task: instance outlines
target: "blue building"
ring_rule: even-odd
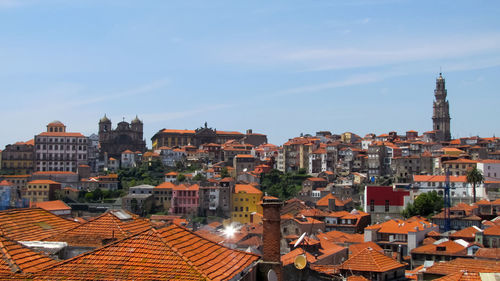
[[[10,208],[11,198],[11,193],[14,187],[13,184],[5,180],[0,182],[0,210],[4,210]]]

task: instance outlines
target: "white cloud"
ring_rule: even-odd
[[[364,74],[354,75],[342,80],[333,81],[311,85],[300,87],[293,88],[284,90],[277,93],[276,96],[279,96],[296,94],[312,92],[316,92],[324,90],[332,89],[350,86],[365,84],[374,83],[388,78],[403,75],[405,74],[401,72],[388,72],[386,73],[368,73]]]
[[[284,66],[290,69],[294,68],[300,71],[318,71],[381,66],[433,60],[465,59],[471,56],[498,54],[500,49],[500,33],[467,36],[436,38],[422,38],[418,39],[398,38],[387,38],[387,40],[377,40],[377,43],[366,42],[364,47],[305,47],[274,44],[269,42],[250,47],[247,45],[240,48],[234,47],[220,55],[226,59],[233,62],[272,66]]]

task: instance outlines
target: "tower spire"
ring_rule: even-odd
[[[436,133],[436,139],[439,141],[447,141],[451,140],[450,125],[449,104],[447,98],[447,91],[445,87],[445,79],[442,77],[442,73],[440,72],[439,76],[436,80],[436,87],[434,91],[435,99],[433,106],[433,118],[432,116],[433,124],[433,129]]]

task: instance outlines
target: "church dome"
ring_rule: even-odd
[[[60,121],[56,120],[53,121],[48,124],[48,126],[55,127],[61,127],[65,125]]]
[[[138,118],[137,114],[136,117],[132,120],[131,124],[136,124],[137,123],[141,124],[143,122]]]
[[[104,123],[105,122],[111,122],[110,119],[108,119],[106,115],[105,113],[104,118],[103,116],[100,120],[100,122]]]

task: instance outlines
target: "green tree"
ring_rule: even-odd
[[[178,174],[177,179],[178,182],[182,182],[186,180],[186,176],[183,174]]]
[[[194,182],[195,181],[199,181],[204,182],[207,180],[206,176],[202,175],[204,174],[199,173],[197,174],[193,177]]]
[[[230,176],[227,168],[225,167],[224,166],[221,170],[221,178],[225,178]]]
[[[480,170],[477,169],[477,167],[474,167],[468,171],[466,177],[467,184],[468,183],[473,185],[473,201],[475,204],[476,200],[476,185],[484,182],[484,178]]]
[[[296,196],[302,187],[302,182],[309,177],[305,170],[300,170],[296,172],[284,173],[278,170],[274,169],[269,172],[269,173],[261,175],[261,186],[263,191],[269,195],[273,196],[278,197],[283,200],[287,200],[288,199]]]
[[[422,193],[415,199],[413,203],[408,203],[406,207],[402,212],[402,215],[407,218],[417,215],[424,216],[426,217],[440,211],[444,205],[444,201],[442,197],[438,195],[437,191],[432,191],[430,192]]]

